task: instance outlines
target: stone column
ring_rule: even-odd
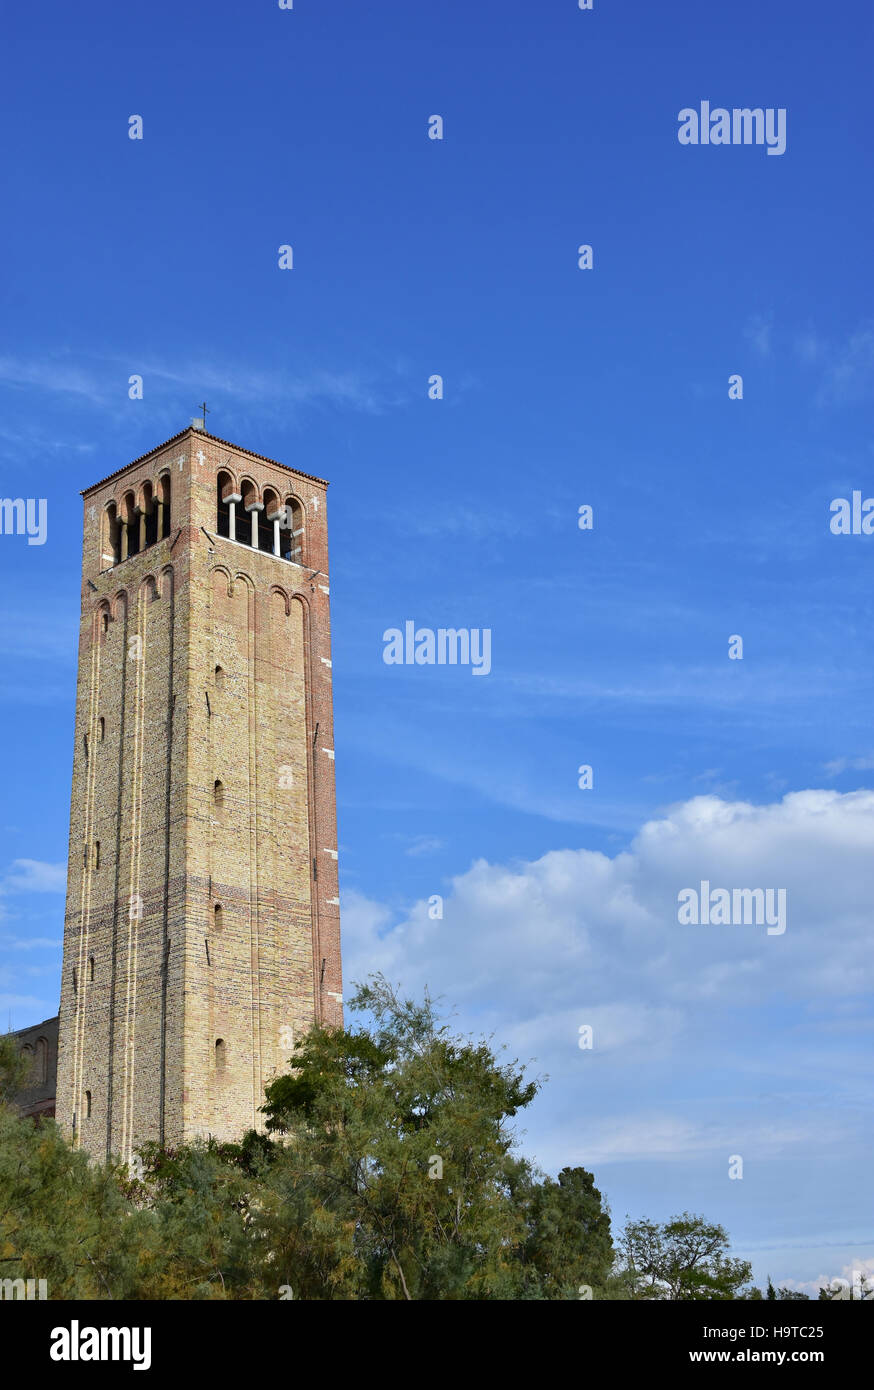
[[[230,493],[225,495],[223,500],[228,504],[229,510],[229,539],[236,540],[236,504],[242,501],[242,495],[238,493]]]
[[[260,502],[247,504],[246,509],[251,515],[251,542],[252,548],[258,549],[258,513],[264,510],[264,504]]]
[[[280,522],[284,514],[284,508],[278,507],[277,509],[267,514],[267,520],[273,522],[273,553],[276,557],[281,555],[281,547]]]

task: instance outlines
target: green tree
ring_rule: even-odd
[[[668,1300],[731,1300],[738,1297],[742,1288],[751,1279],[751,1267],[748,1262],[731,1258],[728,1252],[728,1236],[723,1227],[707,1222],[703,1217],[685,1213],[663,1224],[646,1220],[628,1221],[620,1239],[621,1261],[618,1275],[630,1298]]]
[[[380,975],[358,989],[349,1006],[353,1013],[369,1012],[374,1022],[369,1030],[315,1029],[296,1047],[293,1074],[270,1085],[264,1109],[270,1130],[286,1135],[266,1178],[272,1199],[262,1214],[279,1282],[291,1285],[301,1298],[482,1299],[513,1297],[525,1282],[521,1253],[529,1237],[531,1167],[513,1152],[514,1136],[508,1122],[535,1097],[539,1083],[526,1081],[517,1062],[501,1063],[487,1043],[451,1038],[426,994],[423,1004],[401,999]]]
[[[0,1035],[0,1105],[11,1104],[15,1096],[24,1087],[27,1077],[28,1067],[27,1060],[20,1050],[12,1033]]]
[[[50,1298],[111,1298],[128,1296],[134,1281],[139,1249],[147,1244],[148,1231],[138,1232],[128,1217],[128,1204],[119,1188],[115,1169],[89,1165],[87,1154],[73,1151],[52,1120],[35,1125],[31,1119],[21,1119],[8,1105],[0,1109],[0,1277],[16,1279],[46,1279]]]
[[[519,1254],[523,1277],[523,1286],[529,1297],[549,1299],[575,1299],[581,1297],[581,1289],[591,1290],[594,1297],[601,1297],[609,1278],[615,1255],[610,1229],[610,1211],[603,1206],[600,1192],[595,1188],[593,1175],[581,1167],[562,1169],[557,1180],[529,1181],[527,1192],[527,1236]]]

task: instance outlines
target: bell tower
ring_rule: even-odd
[[[174,1144],[208,1133],[227,1141],[260,1124],[264,1087],[285,1069],[294,1043],[314,1022],[342,1023],[326,506],[326,482],[191,427],[85,491],[82,600],[58,1064],[57,1118],[87,1151],[126,1158],[145,1140]]]

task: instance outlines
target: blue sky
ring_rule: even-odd
[[[552,1171],[570,1161],[592,1167],[616,1217],[696,1210],[724,1223],[758,1275],[805,1284],[874,1263],[869,1187],[874,796],[871,537],[830,534],[831,499],[874,492],[870,8],[854,3],[643,3],[489,0],[256,3],[89,5],[87,16],[53,0],[7,17],[0,61],[5,216],[0,227],[0,493],[48,499],[48,543],[0,534],[0,692],[5,728],[0,895],[0,1010],[18,1028],[57,1011],[71,761],[82,489],[185,427],[205,394],[215,434],[329,479],[338,800],[347,982],[378,966],[413,990],[428,981],[469,1029],[486,1029],[551,1078],[525,1121],[524,1148]],[[781,937],[753,927],[680,927],[675,895],[704,877],[723,887],[787,886],[790,924]],[[678,112],[701,102],[787,109],[787,151],[678,144]],[[411,619],[419,625],[492,629],[492,671],[384,664],[382,633]],[[594,269],[577,269],[578,244],[593,246]],[[144,376],[144,400],[128,400],[130,374]],[[427,399],[431,374],[444,376],[444,400]],[[731,1154],[744,1156],[744,1180],[727,1179]],[[728,400],[730,374],[743,375],[743,401]],[[426,138],[433,113],[444,116],[444,140]],[[744,660],[728,660],[730,635],[743,635]],[[130,114],[144,118],[144,140],[128,140]],[[596,1028],[591,1052],[576,1046],[584,1023]],[[276,264],[283,243],[294,245],[294,270]],[[594,530],[577,528],[583,503],[594,507]],[[427,918],[431,895],[444,896],[444,918]],[[576,785],[582,763],[593,766],[594,787]]]

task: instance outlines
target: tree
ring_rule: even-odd
[[[737,1298],[740,1290],[751,1279],[751,1265],[728,1255],[728,1235],[722,1226],[709,1223],[702,1217],[684,1213],[662,1225],[648,1220],[628,1221],[621,1237],[622,1262],[618,1273],[631,1298],[667,1300],[729,1300]]]
[[[547,1178],[529,1185],[527,1211],[528,1233],[519,1255],[528,1296],[547,1299],[577,1299],[584,1289],[592,1291],[590,1296],[600,1296],[609,1278],[615,1255],[610,1229],[610,1211],[602,1205],[601,1194],[594,1185],[594,1176],[581,1167],[561,1169],[557,1181]]]
[[[450,1037],[426,994],[423,1004],[401,999],[381,975],[359,988],[349,1005],[353,1013],[369,1012],[374,1020],[370,1031],[316,1028],[295,1049],[293,1075],[276,1080],[267,1090],[268,1128],[285,1136],[266,1179],[273,1199],[264,1217],[278,1278],[302,1297],[388,1299],[485,1299],[514,1296],[524,1277],[520,1253],[529,1237],[531,1166],[513,1152],[514,1136],[507,1123],[535,1097],[539,1083],[526,1081],[517,1062],[501,1063],[488,1044]]]
[[[28,1065],[26,1057],[20,1051],[12,1033],[0,1035],[0,1105],[11,1104],[17,1093],[23,1089],[27,1079]]]

